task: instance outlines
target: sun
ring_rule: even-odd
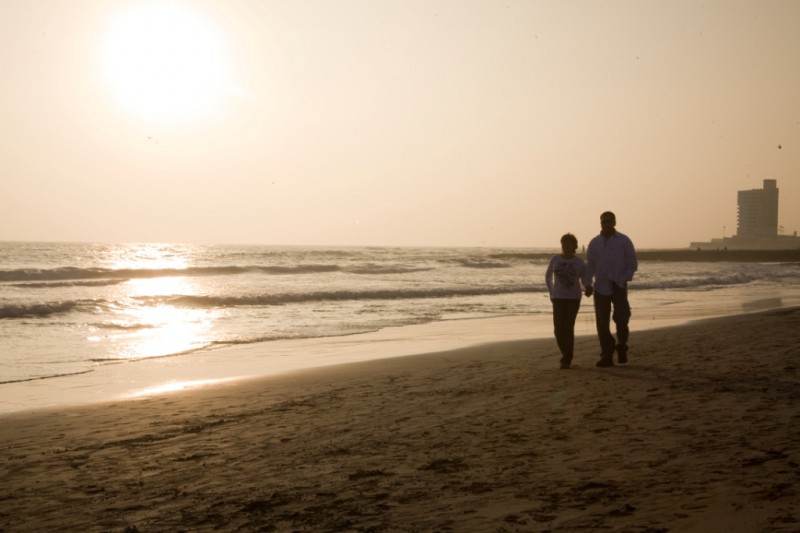
[[[110,95],[119,107],[146,123],[176,124],[182,123],[214,114],[222,104],[230,82],[229,62],[223,35],[209,18],[183,4],[162,1],[158,2],[140,2],[119,10],[110,16],[100,48],[100,72],[103,83]]]

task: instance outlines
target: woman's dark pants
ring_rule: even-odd
[[[552,299],[553,311],[554,331],[557,343],[562,355],[561,364],[567,366],[572,362],[574,347],[574,328],[580,305],[580,299]]]

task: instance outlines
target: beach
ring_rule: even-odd
[[[800,308],[782,308],[633,333],[629,365],[596,369],[596,339],[590,335],[578,338],[574,367],[557,370],[558,353],[553,339],[485,343],[455,350],[332,366],[118,402],[3,415],[0,425],[1,474],[0,530],[5,531],[489,531],[800,531],[800,385],[798,379]]]

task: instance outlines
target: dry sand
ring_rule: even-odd
[[[698,531],[800,531],[800,309],[792,308],[633,333],[629,365],[596,369],[596,339],[584,336],[578,340],[574,368],[560,371],[554,340],[488,344],[464,350],[353,364],[133,401],[64,410],[10,415],[0,418],[0,531],[136,532],[169,531]]]

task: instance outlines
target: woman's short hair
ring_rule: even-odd
[[[561,237],[560,241],[562,244],[569,243],[573,244],[577,249],[578,243],[577,239],[573,234],[569,233],[566,233]]]

